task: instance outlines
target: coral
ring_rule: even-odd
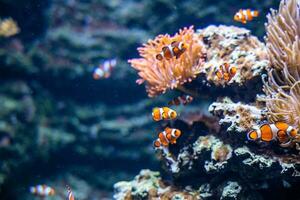
[[[12,19],[11,18],[7,18],[7,19],[0,20],[0,36],[5,37],[10,37],[19,33],[20,31],[20,30],[16,22]]]
[[[212,82],[216,85],[221,85],[225,86],[227,84],[237,83],[239,85],[243,85],[246,81],[254,78],[259,76],[262,72],[268,65],[268,61],[266,57],[266,51],[263,43],[262,43],[254,36],[250,35],[250,31],[246,29],[232,26],[225,26],[222,25],[218,26],[209,26],[206,28],[197,31],[197,32],[203,40],[204,43],[207,50],[207,58],[205,63],[201,71],[202,73],[206,74],[206,79]],[[237,68],[237,72],[229,82],[227,82],[224,80],[219,80],[215,73],[223,63],[227,63]]]
[[[235,103],[229,98],[225,98],[220,102],[215,102],[210,105],[209,110],[212,113],[217,116],[222,118],[219,122],[220,124],[228,126],[227,131],[231,132],[235,131],[236,132],[245,132],[250,130],[256,125],[260,124],[265,118],[264,113],[262,109],[254,105],[250,105],[241,103],[242,102]]]
[[[266,41],[268,51],[269,59],[272,65],[268,70],[268,78],[264,83],[264,91],[267,95],[262,98],[266,103],[268,118],[269,122],[283,121],[298,129],[300,128],[300,81],[300,58],[299,54],[300,50],[300,42],[299,38],[300,34],[300,20],[299,1],[295,0],[283,0],[280,4],[279,11],[272,10],[268,17],[268,22],[266,25],[267,34]]]
[[[212,156],[211,154],[212,159],[216,161],[221,163],[231,158],[232,154],[232,149],[229,145],[225,145],[221,143],[219,143],[215,145],[212,148]]]
[[[222,192],[222,193],[221,199],[238,199],[238,194],[241,192],[242,188],[237,182],[235,182],[229,181],[225,187],[224,188]]]
[[[171,89],[178,88],[182,85],[187,82],[191,82],[199,73],[203,63],[204,50],[203,45],[198,35],[194,33],[193,27],[191,27],[182,29],[176,34],[173,36],[167,35],[161,35],[157,36],[154,40],[150,40],[142,47],[138,48],[139,53],[142,58],[132,59],[128,61],[132,66],[133,68],[137,70],[140,77],[136,82],[140,84],[146,81],[146,89],[150,97],[152,97],[166,92],[167,89]],[[174,41],[182,42],[187,45],[187,50],[177,59],[174,57],[168,60],[160,61],[156,59],[156,55],[160,53],[163,47],[170,44]]]
[[[165,183],[161,180],[159,172],[155,172],[148,170],[141,170],[141,172],[135,177],[133,181],[127,182],[123,181],[115,184],[114,187],[115,192],[114,197],[117,200],[146,199],[153,199],[170,200],[168,199],[177,200],[201,200],[198,190],[191,190],[187,188],[182,190],[178,190],[175,186],[169,185]]]

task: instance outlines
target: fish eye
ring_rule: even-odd
[[[174,111],[170,111],[172,112],[170,113],[172,118],[175,118],[176,117],[176,113]]]
[[[290,133],[291,138],[292,137],[294,137],[298,134],[297,133],[296,129],[292,129]]]
[[[181,135],[181,131],[177,129],[176,131],[175,129],[175,136],[178,137]]]

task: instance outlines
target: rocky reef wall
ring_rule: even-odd
[[[130,180],[143,168],[159,170],[159,163],[152,146],[155,135],[161,128],[152,122],[149,114],[154,106],[164,104],[174,93],[165,95],[154,100],[148,98],[143,88],[135,84],[136,74],[129,66],[126,59],[137,56],[136,46],[161,33],[173,33],[185,26],[195,25],[195,31],[209,51],[207,59],[212,63],[217,63],[225,60],[243,66],[240,78],[233,79],[224,89],[212,76],[207,65],[196,79],[185,86],[189,91],[198,86],[213,93],[229,94],[233,101],[245,100],[241,105],[239,116],[244,116],[243,108],[252,111],[243,124],[255,123],[263,117],[259,115],[260,110],[244,104],[253,101],[261,83],[260,75],[266,66],[264,55],[260,53],[265,46],[254,35],[262,37],[264,33],[263,22],[247,24],[247,29],[253,29],[251,33],[245,29],[234,28],[226,26],[207,26],[213,24],[232,25],[232,13],[242,7],[260,8],[262,14],[280,1],[259,1],[243,2],[237,5],[236,0],[222,1],[115,1],[46,0],[14,1],[0,0],[0,19],[11,17],[19,26],[19,33],[10,37],[0,37],[0,193],[1,199],[33,199],[28,192],[28,187],[35,184],[43,183],[56,186],[58,193],[63,193],[65,184],[70,184],[78,199],[90,199],[94,197],[101,199],[112,197],[113,184],[121,180]],[[244,171],[232,179],[217,180],[211,185],[208,181],[211,177],[239,172],[234,160],[242,163],[240,168],[245,169],[254,163],[264,165],[263,157],[256,155],[256,148],[251,148],[239,142],[230,142],[244,136],[226,137],[225,128],[237,115],[231,111],[237,106],[227,102],[226,111],[218,109],[221,102],[211,105],[210,111],[220,118],[223,112],[231,113],[232,117],[225,117],[220,129],[217,118],[207,116],[209,102],[217,97],[213,95],[202,102],[195,101],[193,106],[184,108],[180,119],[175,122],[174,126],[182,129],[185,133],[179,141],[178,146],[170,149],[176,159],[174,171],[170,173],[170,167],[161,154],[161,159],[165,170],[161,170],[162,180],[159,174],[147,170],[142,172],[134,181],[116,185],[115,198],[119,199],[122,191],[129,198],[141,198],[138,191],[133,194],[128,192],[130,187],[140,187],[141,179],[155,181],[155,186],[151,197],[171,198],[184,197],[194,199],[214,196],[237,197],[250,186],[240,181],[240,177],[246,175]],[[112,77],[106,80],[96,81],[91,78],[93,69],[101,60],[114,57],[118,58],[118,65]],[[216,41],[212,36],[218,36],[220,41],[227,34],[231,37],[238,37],[230,54],[218,60],[213,54],[222,54],[222,45],[208,47],[211,42]],[[274,166],[275,173],[285,169],[285,174],[278,177],[278,181],[296,172],[297,166],[282,164],[280,159],[276,157],[266,166]],[[201,181],[187,181],[201,172],[209,175]],[[241,97],[239,90],[249,91],[254,90],[247,100]],[[244,60],[240,60],[239,56],[250,50],[255,52],[246,55]],[[210,81],[213,87],[203,84],[203,80]],[[142,197],[146,198],[149,191],[146,187]],[[287,185],[294,181],[287,178]],[[201,114],[191,112],[196,109]],[[232,127],[242,122],[236,121]],[[169,183],[163,179],[175,181]],[[53,199],[62,199],[59,195]],[[246,44],[240,49],[241,43]]]

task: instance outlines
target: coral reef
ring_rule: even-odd
[[[229,98],[224,98],[223,100],[219,102],[215,102],[211,104],[208,110],[215,115],[221,118],[219,122],[219,123],[228,127],[227,130],[229,132],[245,132],[258,125],[267,117],[264,116],[264,112],[261,107],[260,109],[258,106],[245,104],[241,103],[242,102],[235,103]]]
[[[170,199],[175,200],[200,200],[201,198],[198,191],[187,188],[183,190],[167,184],[168,183],[164,183],[160,177],[160,172],[155,172],[148,170],[141,170],[141,172],[135,177],[133,181],[128,182],[122,181],[124,182],[119,182],[114,185],[115,193],[114,198],[117,200],[143,199],[157,199],[166,200]]]
[[[251,79],[260,75],[264,69],[268,66],[268,62],[266,53],[264,45],[256,37],[251,35],[249,30],[232,26],[225,26],[222,25],[218,26],[209,26],[206,28],[196,31],[201,37],[204,42],[205,46],[207,50],[207,56],[206,61],[201,71],[202,73],[206,74],[206,79],[216,85],[222,85],[235,83],[239,85],[243,85],[245,81]],[[224,80],[219,80],[215,73],[218,69],[223,63],[227,63],[237,68],[236,75],[228,82]]]
[[[194,33],[193,27],[189,27],[181,30],[173,36],[167,35],[161,35],[157,36],[154,40],[150,40],[142,47],[138,49],[139,53],[142,58],[129,60],[129,63],[137,70],[139,75],[141,78],[137,80],[137,83],[141,84],[146,80],[146,89],[150,97],[152,97],[166,92],[167,88],[168,89],[180,88],[180,86],[187,82],[191,82],[200,72],[204,59],[205,50],[198,35]],[[164,59],[163,61],[156,59],[156,55],[160,53],[163,47],[170,45],[174,41],[179,42],[183,42],[187,47],[186,51],[178,58]]]
[[[171,177],[171,183],[182,188],[189,188],[199,192],[199,196],[204,199],[268,199],[272,198],[285,199],[289,197],[288,191],[295,191],[299,184],[299,133],[294,137],[289,145],[280,145],[277,131],[270,128],[269,134],[275,139],[268,142],[256,141],[248,141],[246,133],[264,124],[270,124],[280,121],[285,122],[287,127],[299,129],[300,87],[298,50],[299,44],[299,1],[293,0],[282,0],[278,12],[272,10],[266,25],[266,45],[250,34],[249,30],[232,26],[210,26],[196,30],[197,40],[201,40],[205,56],[204,63],[199,67],[199,71],[191,82],[182,84],[180,90],[184,92],[191,91],[197,93],[194,97],[200,101],[209,102],[210,107],[200,107],[196,110],[201,114],[185,112],[175,121],[163,124],[181,130],[182,135],[176,144],[158,150],[158,157],[162,162],[163,168]],[[135,193],[117,182],[118,191],[125,191],[129,196]],[[255,85],[255,89],[249,90],[243,95],[233,92],[237,90],[242,93],[242,89],[249,85]],[[158,51],[153,52],[145,47],[142,54],[151,53],[154,60]],[[208,110],[214,117],[209,116],[203,117]],[[264,194],[268,191],[273,191],[269,197]],[[229,72],[231,66],[235,67],[233,73]],[[226,74],[222,77],[217,73],[222,73],[222,69]],[[154,94],[166,93],[165,89]],[[207,97],[205,93],[216,92]],[[260,130],[260,138],[264,131]],[[163,66],[164,71],[169,66]],[[150,189],[144,197],[150,194]],[[156,189],[164,188],[159,185]],[[281,188],[275,192],[274,188]],[[266,71],[268,75],[263,75]]]
[[[179,1],[116,1],[44,0],[14,1],[0,0],[1,20],[9,16],[17,22],[20,32],[12,37],[0,37],[0,157],[0,199],[33,199],[27,189],[30,185],[45,184],[53,186],[59,195],[52,198],[57,200],[65,198],[65,185],[69,184],[72,188],[76,199],[112,199],[112,185],[121,180],[131,180],[141,168],[158,169],[158,163],[152,147],[153,133],[166,126],[178,128],[184,133],[177,143],[168,149],[169,154],[157,153],[163,165],[162,176],[155,172],[144,170],[132,181],[115,184],[115,199],[144,199],[150,198],[171,199],[262,199],[266,193],[278,197],[290,188],[295,188],[299,182],[299,161],[297,155],[293,150],[280,148],[277,144],[267,145],[245,142],[245,134],[227,134],[227,130],[245,132],[254,125],[265,119],[260,114],[262,107],[240,97],[236,100],[234,89],[243,94],[235,85],[260,85],[259,76],[268,65],[264,46],[254,35],[263,36],[263,24],[254,22],[247,24],[253,35],[248,30],[231,26],[205,26],[209,24],[233,24],[231,14],[241,7],[258,7],[263,13],[278,1],[244,1],[237,4],[236,0],[222,1],[195,0]],[[145,100],[146,96],[142,88],[134,84],[136,75],[126,62],[127,58],[136,57],[136,46],[161,33],[172,33],[182,27],[188,27],[193,23],[199,30],[195,32],[190,28],[182,29],[183,38],[193,43],[189,52],[192,57],[181,57],[177,60],[187,64],[174,69],[175,81],[168,75],[166,85],[150,88],[149,95],[154,97],[173,87],[185,92],[184,87],[194,89],[201,96],[209,95],[207,99],[196,98],[192,105],[178,108],[180,115],[178,120],[164,123],[157,130],[149,115],[153,106],[161,106],[177,93],[169,93],[157,99]],[[118,64],[110,80],[92,81],[92,70],[101,60],[117,57]],[[213,74],[214,69],[224,62],[237,65],[237,74],[227,83],[217,81]],[[238,106],[231,102],[218,101],[211,106],[214,117],[208,116],[208,105],[216,101],[215,96],[229,96]],[[290,90],[283,89],[288,95],[295,96],[299,93],[298,86]],[[207,86],[213,89],[213,95],[201,87],[208,81],[214,83]],[[271,94],[267,92],[266,99],[281,90],[274,86]],[[179,32],[176,36],[161,35],[169,40],[181,36]],[[251,90],[246,96],[255,96],[258,90]],[[151,55],[161,52],[160,43],[157,48]],[[268,44],[273,42],[268,38],[266,47],[271,48]],[[179,73],[189,70],[182,78]],[[282,99],[290,104],[295,100]],[[205,65],[205,59],[214,66]],[[221,127],[217,117],[221,117]],[[274,23],[277,14],[273,13]],[[223,89],[229,92],[223,94]]]

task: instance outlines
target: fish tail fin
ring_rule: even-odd
[[[254,11],[253,12],[253,17],[258,17],[259,16],[259,12],[256,10]]]

